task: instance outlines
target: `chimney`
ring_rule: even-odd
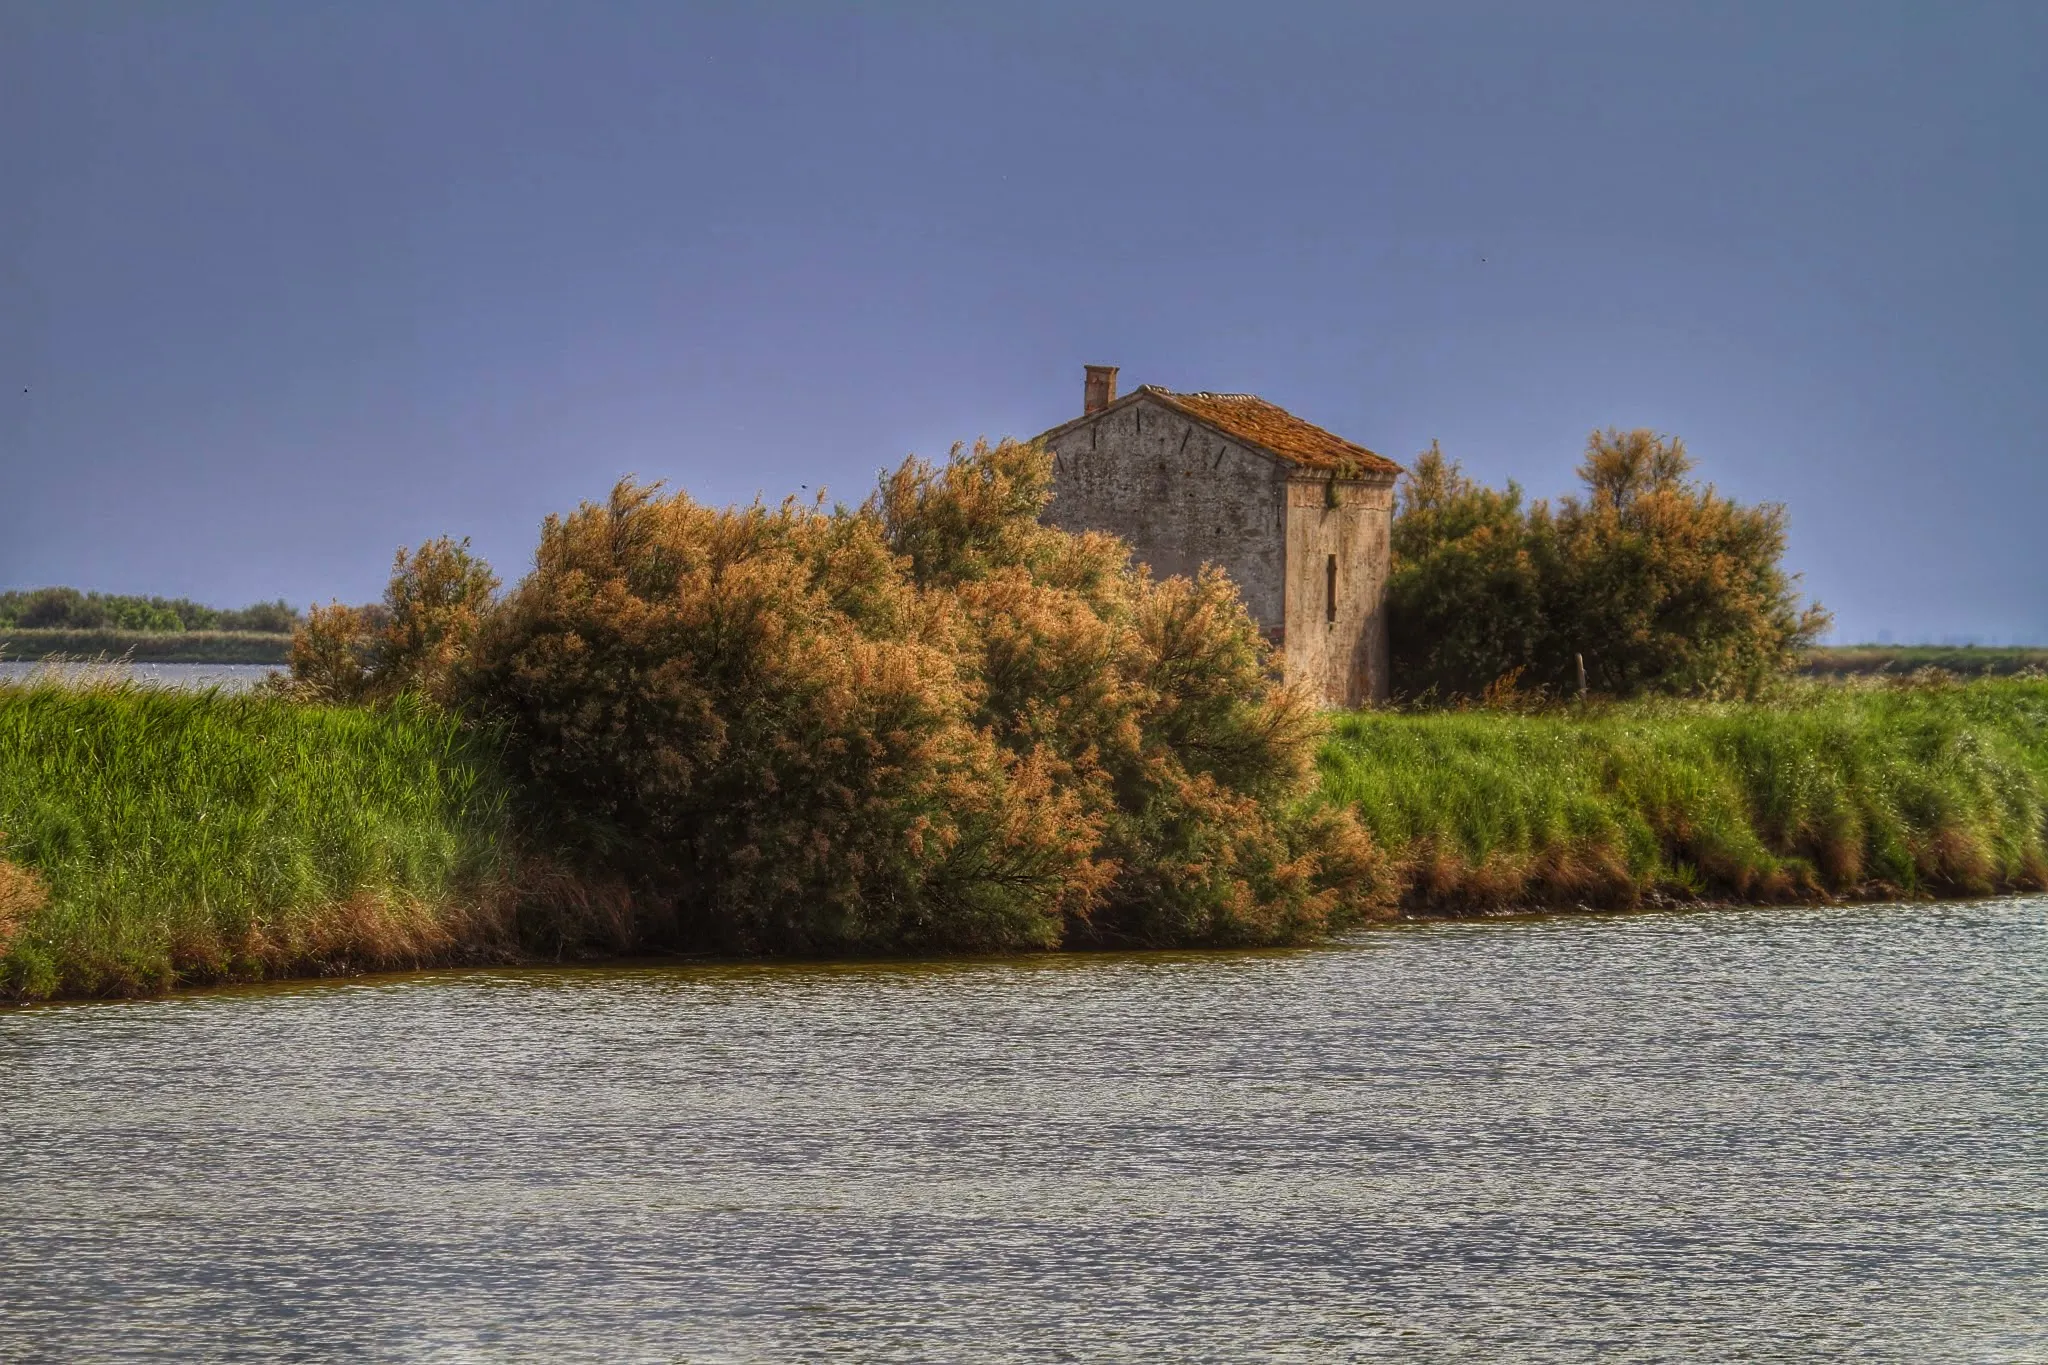
[[[1090,415],[1101,411],[1116,399],[1116,378],[1119,367],[1111,366],[1089,365],[1085,367],[1084,396],[1084,415]]]

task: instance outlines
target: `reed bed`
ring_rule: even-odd
[[[314,706],[267,697],[172,691],[101,682],[79,687],[45,681],[0,687],[0,997],[143,994],[180,984],[401,966],[493,951],[507,941],[507,802],[489,746],[446,717],[403,704],[381,711]]]
[[[1321,755],[1322,799],[1351,806],[1392,860],[1405,912],[1455,915],[1534,906],[1628,907],[1668,899],[1776,900],[1964,895],[2039,887],[2048,881],[2048,684],[2021,679],[1903,686],[1811,685],[1756,704],[1638,703],[1534,715],[1475,711],[1426,714],[1366,713],[1342,717]]]
[[[188,984],[511,957],[601,941],[631,948],[630,933],[597,934],[582,919],[630,919],[630,907],[554,867],[519,858],[503,758],[494,739],[406,700],[382,709],[318,705],[276,697],[44,681],[0,686],[0,998],[132,995]],[[1361,713],[1339,717],[1321,751],[1316,802],[1348,805],[1379,844],[1399,909],[1421,916],[1545,907],[1617,908],[1702,898],[1753,901],[1981,894],[2048,884],[2048,681],[1956,681],[1907,684],[1838,683],[1796,686],[1769,703],[1637,703],[1544,712]]]

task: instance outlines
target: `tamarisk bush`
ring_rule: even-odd
[[[360,607],[334,603],[310,608],[307,619],[294,633],[290,653],[291,672],[283,690],[308,699],[342,702],[387,702],[406,693],[446,702],[455,663],[464,656],[499,583],[487,564],[469,552],[469,542],[442,537],[396,555],[384,601]]]
[[[1374,910],[1387,897],[1372,846],[1350,813],[1313,801],[1312,761],[1321,730],[1313,707],[1278,684],[1254,625],[1224,576],[1153,582],[1114,539],[1053,531],[1036,520],[1049,492],[1049,457],[1009,442],[957,451],[943,467],[907,460],[857,509],[794,502],[724,511],[633,483],[544,526],[534,571],[486,614],[451,674],[450,697],[501,736],[531,837],[554,860],[631,884],[639,942],[741,952],[1001,950],[1095,943],[1289,942]]]

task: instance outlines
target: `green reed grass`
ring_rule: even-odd
[[[0,859],[30,870],[47,890],[46,905],[27,914],[0,948],[0,996],[127,994],[189,982],[401,964],[453,953],[494,932],[488,900],[507,853],[506,800],[491,753],[449,718],[404,705],[379,712],[312,706],[265,697],[169,691],[106,683],[72,688],[46,681],[0,688]]]
[[[1323,797],[1354,808],[1401,870],[1403,904],[1412,911],[1452,912],[1536,903],[1625,906],[1657,895],[1761,900],[1839,896],[1969,894],[2042,885],[2048,877],[2048,684],[2023,679],[1909,686],[1808,685],[1759,704],[1642,703],[1555,713],[1356,714],[1343,718],[1321,754]]]
[[[493,744],[444,715],[404,703],[380,710],[322,706],[265,696],[40,681],[0,689],[0,997],[137,994],[187,983],[360,969],[513,952],[514,842],[501,764]],[[1548,712],[1361,713],[1342,717],[1320,753],[1321,799],[1350,805],[1385,850],[1409,912],[1450,913],[1540,905],[1628,906],[1662,897],[1769,899],[1981,893],[2048,882],[2048,684],[2035,679],[1906,685],[1810,684],[1758,704],[1641,703]],[[540,876],[534,898],[574,904],[576,887]]]

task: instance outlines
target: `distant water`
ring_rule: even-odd
[[[172,663],[161,662],[71,663],[51,664],[27,661],[0,661],[0,683],[45,674],[76,682],[102,678],[122,678],[149,685],[188,689],[216,687],[226,691],[243,691],[254,687],[272,673],[282,671],[278,665],[264,664]]]
[[[1311,951],[854,965],[699,966],[449,973],[0,1013],[0,1359],[919,1361],[2041,1361],[2048,1358],[2048,898],[1942,906],[1750,911],[1416,926]]]

